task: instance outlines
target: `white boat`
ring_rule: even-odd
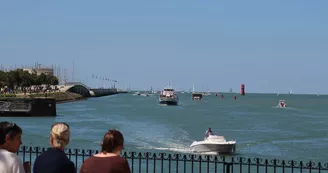
[[[174,89],[169,86],[167,87],[166,87],[162,90],[160,94],[159,99],[160,104],[173,105],[178,105],[179,99],[178,95],[177,94]]]
[[[135,93],[131,95],[141,95],[141,93],[139,92],[135,92]]]
[[[203,96],[203,93],[199,92],[195,92],[195,87],[193,83],[192,96],[192,100],[202,100]]]
[[[279,100],[279,103],[277,107],[283,108],[287,107],[287,103],[286,105],[285,100]]]
[[[158,92],[154,90],[153,89],[151,85],[150,93],[155,94],[159,93]]]
[[[192,100],[202,100],[203,96],[202,93],[198,93],[194,92],[192,94]]]
[[[140,94],[140,96],[148,97],[150,95],[147,93],[144,93]]]
[[[196,153],[235,153],[236,151],[236,141],[226,141],[225,137],[224,136],[210,135],[208,137],[203,140],[205,141],[194,141],[190,146],[192,151]]]

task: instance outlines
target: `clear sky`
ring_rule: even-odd
[[[201,1],[187,0],[141,1],[105,0],[101,1],[65,0],[47,1],[43,0],[27,1],[0,1],[0,64],[7,67],[13,66],[32,65],[36,62],[47,65],[56,64],[68,69],[67,74],[72,79],[73,59],[75,70],[75,79],[83,81],[90,86],[98,86],[110,83],[92,79],[92,75],[118,80],[118,85],[122,88],[129,84],[132,89],[147,89],[151,87],[161,89],[170,81],[174,88],[189,90],[195,83],[196,90],[209,89],[213,91],[228,91],[230,87],[235,91],[239,90],[241,82],[245,84],[247,92],[271,92],[275,91],[283,93],[291,89],[296,93],[328,93],[328,0],[238,0],[207,0]]]

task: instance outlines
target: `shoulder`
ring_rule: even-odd
[[[94,160],[95,158],[95,156],[92,156],[88,158],[83,161],[83,163],[87,163]]]
[[[12,162],[16,163],[21,164],[21,160],[20,159],[16,153],[12,153],[8,151],[2,151],[2,156],[6,159]]]
[[[92,156],[88,158],[83,161],[82,166],[83,167],[85,167],[89,165],[94,163],[95,162],[99,162],[94,160],[98,159],[94,156]]]
[[[21,173],[24,171],[22,162],[21,161],[21,160],[16,153],[12,153],[8,151],[2,151],[4,150],[0,151],[0,155],[1,157],[0,161],[2,159],[4,159],[7,163],[8,168],[12,169],[14,172]]]
[[[39,155],[36,157],[35,163],[37,163],[41,161],[41,162],[45,160],[47,160],[48,156],[50,159],[53,155],[53,151],[49,149],[43,152]]]
[[[42,152],[37,158],[42,157],[40,158],[45,157],[46,157],[54,152],[52,151],[54,150],[49,149],[47,150]]]
[[[124,167],[129,167],[129,165],[127,159],[123,158],[119,156],[120,157],[115,157],[115,162],[116,164],[121,166]]]

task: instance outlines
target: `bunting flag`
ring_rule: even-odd
[[[115,82],[119,82],[117,80],[113,80],[105,77],[100,77],[93,74],[92,73],[92,78],[98,79],[106,81]]]

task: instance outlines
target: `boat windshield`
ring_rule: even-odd
[[[175,91],[172,89],[164,89],[164,91]]]

